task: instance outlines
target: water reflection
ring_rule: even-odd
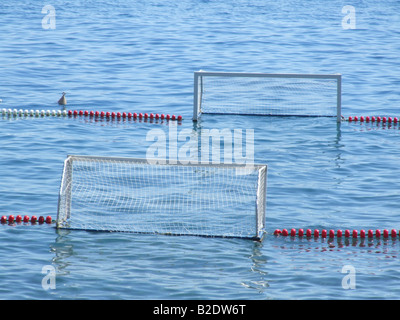
[[[267,267],[268,259],[263,250],[263,242],[259,242],[255,241],[250,243],[251,249],[251,253],[249,257],[251,275],[250,275],[249,279],[244,280],[241,284],[245,287],[253,290],[260,294],[266,293],[270,285],[269,282],[270,281],[269,274],[267,271]]]
[[[54,257],[52,261],[56,268],[57,275],[67,275],[71,272],[67,268],[72,264],[67,259],[74,255],[74,249],[69,237],[68,236],[71,232],[71,230],[65,229],[56,229],[56,234],[57,236],[54,243],[50,244],[50,250],[54,253]]]
[[[387,254],[391,252],[391,258],[395,258],[398,256],[399,244],[397,237],[371,237],[373,238],[367,237],[363,238],[359,237],[355,238],[349,237],[335,237],[333,238],[329,237],[325,238],[319,237],[303,237],[289,236],[285,237],[279,236],[274,236],[277,241],[281,239],[283,243],[275,244],[275,248],[279,246],[280,249],[289,249],[298,248],[300,252],[303,251],[309,252],[314,251],[318,251],[322,252],[327,251],[340,251],[359,248],[368,250],[363,250],[360,252],[364,252],[378,254]],[[358,252],[353,250],[353,253]]]

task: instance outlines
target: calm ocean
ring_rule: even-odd
[[[332,118],[293,118],[205,115],[196,125],[191,121],[193,98],[193,72],[198,70],[217,71],[281,73],[342,73],[343,116],[400,116],[400,2],[394,0],[372,1],[285,1],[245,0],[208,1],[192,0],[170,1],[97,0],[45,1],[21,0],[0,2],[0,109],[59,110],[57,103],[63,91],[67,92],[67,109],[175,114],[184,116],[177,129],[254,129],[254,161],[268,164],[266,235],[263,242],[242,240],[57,230],[49,225],[0,225],[0,299],[376,299],[398,299],[400,295],[400,238],[333,239],[273,236],[274,229],[400,229],[400,124],[338,123]],[[151,129],[169,130],[170,123],[158,121],[96,120],[83,117],[12,117],[0,115],[0,215],[41,215],[56,218],[58,195],[64,158],[71,154],[144,158],[151,143],[145,138]],[[53,288],[42,285],[49,275],[46,270],[55,270]],[[352,20],[342,8],[350,4],[355,11]],[[55,17],[47,16],[46,4],[55,9]]]

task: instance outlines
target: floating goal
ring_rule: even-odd
[[[60,190],[57,220],[57,228],[62,228],[101,231],[112,231],[157,234],[244,238],[260,240],[264,234],[265,224],[267,167],[259,165],[249,166],[230,164],[191,164],[185,165],[168,163],[160,164],[142,159],[84,156],[68,156],[65,161]]]
[[[337,117],[337,121],[341,122],[341,74],[282,74],[213,72],[198,71],[194,73],[194,101],[193,120],[197,121],[202,113],[217,114],[246,115],[291,116],[318,116]]]

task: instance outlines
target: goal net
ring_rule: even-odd
[[[60,190],[57,220],[57,228],[62,228],[101,231],[112,231],[142,233],[215,237],[230,237],[260,240],[264,232],[265,226],[266,191],[267,167],[259,165],[249,166],[230,164],[190,164],[186,165],[176,164],[154,164],[142,159],[84,156],[68,156],[65,161]]]
[[[341,74],[332,75],[326,74],[281,74],[247,73],[211,72],[199,71],[194,73],[194,99],[193,120],[197,121],[202,113],[217,114],[248,115],[291,116],[328,116],[337,117],[337,121],[341,122]]]

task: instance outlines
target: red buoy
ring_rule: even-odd
[[[6,216],[2,216],[1,219],[1,223],[6,223],[7,221],[7,217]]]
[[[22,216],[21,215],[17,215],[16,218],[16,222],[19,223],[22,221]]]
[[[282,231],[282,235],[284,236],[288,236],[288,232],[287,229],[283,229]]]
[[[8,221],[9,223],[13,223],[15,219],[14,215],[10,215],[8,219]]]
[[[384,229],[383,234],[384,238],[387,238],[389,235],[389,233],[387,229]]]
[[[31,218],[31,223],[36,223],[37,222],[37,218],[34,214]]]
[[[27,223],[27,221],[28,223],[30,219],[28,215],[25,215],[23,219],[23,222]]]
[[[311,237],[312,233],[311,229],[307,229],[306,231],[306,235],[307,237]]]
[[[337,237],[342,237],[343,233],[342,235],[342,230],[339,229],[337,232]]]
[[[345,237],[350,237],[350,232],[347,228],[345,231]]]
[[[327,236],[327,230],[323,229],[321,234],[322,238],[326,238]]]
[[[274,235],[279,235],[283,232],[279,229],[277,229],[274,231]]]
[[[391,231],[391,235],[392,237],[396,237],[396,233],[397,233],[395,229],[392,229]]]
[[[371,238],[374,236],[373,232],[374,231],[370,229],[369,231],[368,229],[368,237]]]
[[[296,229],[292,228],[294,229],[291,229],[291,233],[290,234],[291,236],[295,236],[296,234]]]
[[[314,237],[318,237],[319,235],[319,231],[320,230],[316,229],[314,231]]]
[[[298,236],[300,237],[304,236],[304,230],[303,229],[299,229],[298,232]]]
[[[353,230],[352,236],[353,238],[357,238],[358,234],[357,230]]]
[[[360,238],[365,238],[366,235],[365,230],[360,230]]]
[[[46,222],[47,224],[51,224],[52,222],[52,217],[51,216],[47,216],[46,218]]]
[[[335,234],[334,230],[330,230],[329,232],[329,236],[330,238],[334,238]]]

